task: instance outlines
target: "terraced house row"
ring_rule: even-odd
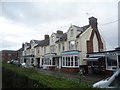
[[[87,57],[87,53],[100,52],[105,51],[105,43],[99,32],[97,24],[97,19],[94,17],[90,17],[89,20],[89,25],[88,25],[81,27],[74,25],[72,25],[69,27],[67,32],[63,33],[63,31],[59,30],[55,33],[51,33],[53,34],[51,36],[47,35],[44,36],[44,40],[31,40],[30,43],[24,43],[23,46],[24,50],[23,50],[21,59],[20,63],[26,62],[28,64],[32,65],[46,69],[53,69],[57,68],[66,71],[79,71],[80,68],[85,68],[87,64],[87,62],[83,59]]]

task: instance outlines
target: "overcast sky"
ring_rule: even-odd
[[[90,3],[86,0],[53,0],[47,1],[49,0],[43,0],[35,2],[31,1],[27,2],[12,2],[14,1],[8,2],[3,2],[6,0],[2,0],[2,2],[0,2],[0,50],[7,49],[12,50],[16,50],[22,47],[22,43],[29,42],[33,39],[39,40],[43,39],[45,34],[49,34],[50,35],[58,30],[62,30],[65,32],[67,31],[71,24],[76,25],[81,27],[85,25],[88,25],[88,18],[92,16],[96,17],[98,20],[98,24],[99,30],[106,43],[106,46],[108,50],[116,48],[118,45],[118,19],[118,1],[120,0],[90,0]]]

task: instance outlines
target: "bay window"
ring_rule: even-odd
[[[63,56],[62,59],[62,63],[63,67],[79,67],[79,59],[77,55],[72,55],[74,56],[69,55],[67,56]]]

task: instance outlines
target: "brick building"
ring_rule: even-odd
[[[3,50],[1,51],[2,57],[2,61],[6,61],[14,59],[14,60],[17,59],[17,51],[9,50]]]

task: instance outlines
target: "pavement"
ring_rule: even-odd
[[[41,68],[34,68],[40,73],[50,75],[57,77],[65,78],[70,80],[79,81],[80,79],[80,75],[77,73],[64,72],[60,70],[45,70]],[[81,78],[83,82],[84,83],[88,85],[92,85],[97,82],[103,79],[107,78],[107,76],[103,75],[87,74],[89,75],[87,75],[81,76]]]

